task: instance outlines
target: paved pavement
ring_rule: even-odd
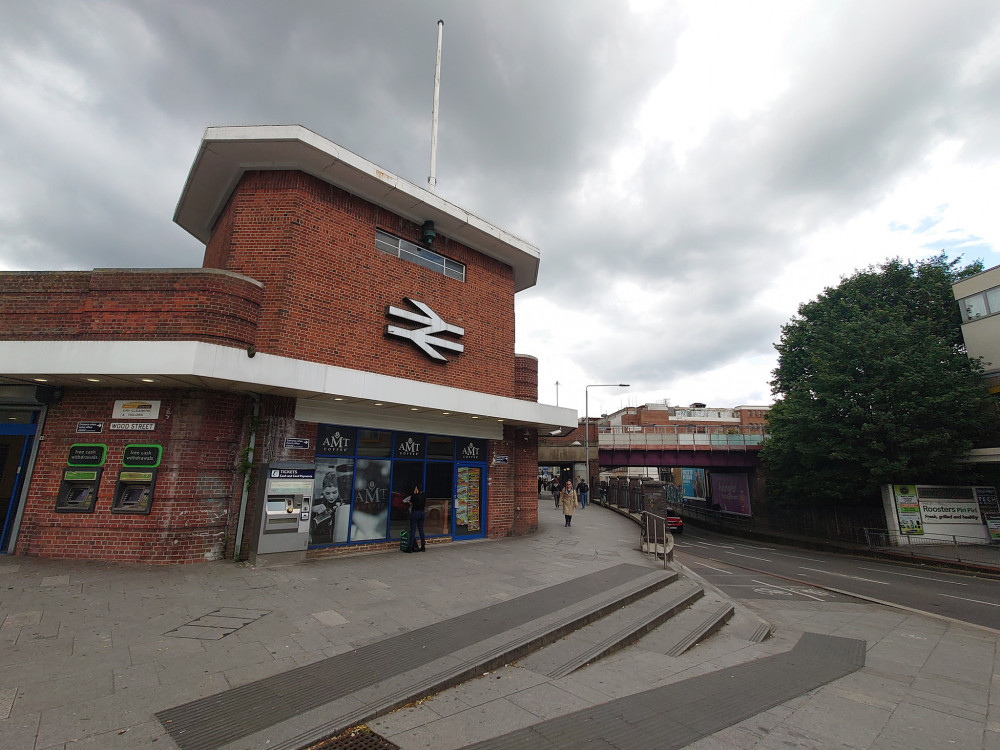
[[[638,532],[632,522],[596,505],[578,513],[570,530],[544,497],[539,503],[540,533],[522,538],[435,546],[423,554],[375,553],[258,570],[224,561],[181,567],[151,567],[0,557],[0,747],[5,749],[174,747],[156,713],[312,664],[622,564],[657,568],[657,563],[638,552]],[[559,718],[578,726],[618,699],[636,698],[705,675],[792,652],[806,632],[866,641],[865,666],[694,742],[689,748],[1000,748],[1000,633],[856,601],[816,602],[745,599],[726,629],[677,658],[665,654],[676,639],[671,621],[627,649],[561,678],[548,678],[531,656],[369,722],[370,727],[402,748],[459,748]],[[777,629],[773,638],[760,644],[750,640],[762,617]]]

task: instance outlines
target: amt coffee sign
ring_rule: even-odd
[[[318,428],[316,454],[324,456],[350,456],[354,455],[357,436],[357,428],[343,427],[325,424],[320,424]]]
[[[462,461],[482,462],[486,461],[487,451],[486,441],[476,439],[462,440],[459,444],[458,458]]]
[[[396,458],[413,459],[421,459],[424,457],[426,437],[421,434],[411,433],[396,433],[394,451]]]

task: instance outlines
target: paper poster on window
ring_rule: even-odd
[[[920,508],[915,486],[911,485],[894,485],[893,489],[900,532],[906,535],[923,535],[924,531]]]

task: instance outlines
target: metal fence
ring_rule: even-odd
[[[882,529],[866,529],[864,531],[867,545],[874,550],[890,551],[894,553],[907,553],[914,557],[919,557],[985,564],[995,566],[1000,565],[1000,545],[990,542],[983,537],[926,533],[922,535],[908,535]]]

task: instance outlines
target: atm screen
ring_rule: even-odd
[[[119,499],[118,507],[125,508],[136,508],[144,506],[149,490],[148,486],[140,486],[136,487],[128,487],[121,492]]]
[[[80,507],[88,504],[91,492],[89,485],[84,487],[72,487],[69,489],[64,503],[66,507]]]
[[[293,496],[272,496],[267,497],[266,508],[268,513],[283,513],[293,506]]]

